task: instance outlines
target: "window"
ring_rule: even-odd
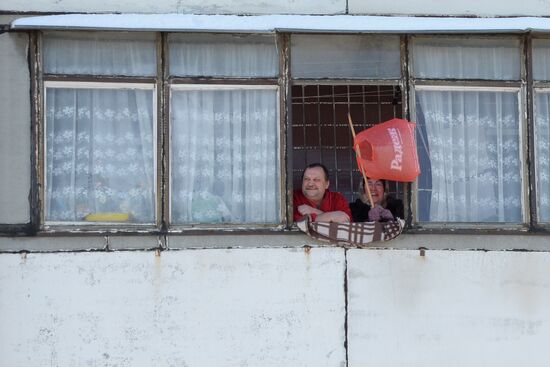
[[[156,72],[155,35],[74,33],[70,34],[52,32],[44,34],[44,134],[45,140],[44,163],[44,220],[46,224],[122,221],[130,223],[154,224],[157,217],[156,204],[156,86],[154,80]],[[138,77],[150,77],[148,82],[138,81]],[[113,82],[108,76],[118,76],[119,82]]]
[[[537,202],[537,210],[539,222],[546,223],[550,223],[550,39],[535,39],[533,42],[533,68],[534,90],[535,154],[535,162]]]
[[[412,44],[412,64],[417,130],[417,141],[422,173],[417,183],[417,222],[504,223],[525,223],[523,193],[522,134],[522,95],[519,39],[477,38],[449,38],[415,37]]]
[[[172,224],[207,223],[277,223],[281,222],[279,143],[279,103],[277,78],[279,67],[274,36],[196,35],[184,35],[174,34],[169,37],[171,83],[170,87],[171,185],[171,205],[170,216]],[[218,78],[213,84],[198,84],[191,77]]]
[[[303,35],[297,34],[292,36],[292,74],[294,78],[306,79],[316,78],[329,79],[372,79],[395,80],[400,78],[401,74],[400,47],[398,36],[333,35]]]
[[[528,37],[498,36],[412,36],[380,35],[258,34],[79,32],[44,32],[41,37],[42,93],[40,160],[42,222],[46,227],[63,225],[162,228],[177,231],[192,228],[280,228],[287,220],[287,181],[299,189],[302,170],[308,163],[321,162],[329,168],[332,190],[342,192],[350,202],[355,200],[361,175],[357,168],[346,114],[351,113],[357,132],[395,117],[408,117],[417,123],[417,141],[422,173],[412,189],[414,222],[420,227],[446,226],[471,228],[473,224],[491,227],[550,224],[550,66],[550,38],[534,38],[531,55],[521,54]],[[390,186],[391,194],[408,201],[407,185],[395,183]],[[533,77],[533,118],[527,103],[529,72]],[[285,133],[291,138],[292,146],[284,147]],[[535,132],[531,143],[527,139],[529,128]],[[525,57],[532,57],[532,71],[525,62]]]
[[[279,190],[279,150],[278,99],[276,86],[265,86],[173,85],[171,91],[171,119],[172,153],[171,157],[172,181],[172,205],[171,214],[172,222],[176,224],[200,222],[216,223],[220,222],[235,223],[276,223],[280,221]]]
[[[400,40],[397,36],[334,35],[292,35],[291,42],[293,164],[293,181],[295,189],[301,187],[301,177],[303,169],[309,163],[320,162],[327,166],[331,177],[331,190],[340,192],[350,201],[355,200],[361,175],[357,168],[347,113],[351,114],[357,132],[376,124],[402,115]],[[403,191],[402,185],[394,183],[390,189],[391,193],[402,197]]]
[[[282,222],[280,175],[279,59],[274,35],[255,35],[171,34],[166,37],[167,81],[156,61],[161,38],[154,34],[93,32],[46,32],[43,37],[44,99],[44,221],[46,225],[119,224],[196,225],[212,223],[278,225]],[[156,106],[162,90],[166,90],[168,108]],[[168,152],[169,168],[165,169],[160,163],[164,151]],[[165,194],[162,188],[165,182],[169,188]],[[167,121],[168,128],[163,128],[162,121]]]

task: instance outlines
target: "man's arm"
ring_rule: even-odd
[[[350,222],[350,217],[346,212],[342,211],[330,211],[332,212],[327,212],[317,215],[314,221],[323,222],[336,222],[343,223]]]
[[[334,193],[334,200],[333,209],[335,210],[329,213],[334,213],[334,219],[329,220],[335,222],[351,222],[352,214],[350,209],[349,204],[343,195],[339,193]]]
[[[310,215],[314,214],[316,215],[323,214],[323,211],[306,204],[303,204],[298,206],[298,212],[302,215]]]
[[[334,222],[349,222],[350,218],[348,214],[343,211],[338,211],[324,212],[318,209],[312,207],[306,204],[301,204],[303,205],[298,206],[298,212],[302,215],[310,215],[313,221]]]
[[[323,214],[323,211],[306,204],[302,204],[295,208],[295,212],[297,212],[298,216],[298,218],[295,213],[294,220],[296,221],[302,219],[305,215],[310,215],[312,221],[316,221],[318,219],[316,219],[318,215]]]
[[[351,211],[345,198],[340,194],[336,194],[333,198],[332,208],[336,210],[324,212],[307,204],[299,204],[296,199],[296,194],[294,197],[294,221],[300,220],[304,215],[310,215],[312,221],[335,222],[351,222]]]
[[[348,203],[346,199],[341,194],[337,193],[333,193],[331,208],[331,211],[323,212],[317,209],[311,208],[320,213],[306,213],[311,215],[313,221],[322,222],[334,222],[345,223],[351,221],[351,211]]]

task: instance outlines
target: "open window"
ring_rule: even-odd
[[[359,184],[362,178],[357,166],[347,114],[351,114],[357,132],[390,119],[403,116],[400,41],[399,36],[351,35],[293,35],[291,39],[292,85],[293,186],[300,189],[302,171],[307,164],[318,162],[323,163],[329,169],[331,184],[330,189],[342,193],[350,202],[355,200]],[[391,183],[389,193],[403,199],[403,184]]]

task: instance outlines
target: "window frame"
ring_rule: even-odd
[[[517,35],[499,34],[495,35],[479,34],[454,34],[422,35],[411,35],[408,46],[412,49],[415,38],[438,38],[509,39],[514,38],[519,40],[519,59],[520,65],[519,80],[464,79],[452,78],[416,78],[412,71],[412,62],[410,66],[409,86],[410,92],[410,113],[413,120],[417,119],[416,100],[416,90],[467,91],[503,92],[517,90],[518,105],[519,139],[519,157],[521,180],[521,207],[522,222],[518,223],[496,222],[433,222],[419,221],[418,216],[419,206],[418,179],[411,185],[412,213],[411,233],[420,232],[449,233],[449,231],[460,233],[484,232],[519,231],[527,231],[531,226],[531,217],[532,217],[529,185],[531,170],[529,156],[532,146],[529,141],[529,125],[528,112],[529,112],[526,80],[528,75],[525,63],[525,38]],[[412,50],[409,55],[412,60]]]
[[[534,192],[537,193],[535,202],[536,214],[536,222],[539,226],[546,227],[550,227],[550,219],[546,222],[541,220],[538,215],[540,210],[539,191],[538,169],[539,165],[539,161],[537,157],[536,146],[537,148],[537,133],[538,127],[535,120],[536,116],[537,107],[536,102],[536,98],[538,93],[550,95],[550,82],[543,82],[536,85],[533,89],[533,131],[534,143],[533,147],[534,164],[535,176],[533,180]]]
[[[160,78],[162,57],[160,51],[161,34],[157,32],[146,32],[154,35],[155,41],[156,75],[152,76],[93,75],[85,74],[49,74],[44,72],[44,31],[35,31],[31,40],[31,46],[35,51],[31,65],[31,69],[34,76],[33,85],[35,99],[33,104],[36,109],[32,117],[35,134],[35,140],[36,161],[32,168],[36,183],[39,188],[31,204],[34,209],[32,214],[37,232],[46,233],[157,233],[162,226],[161,205],[162,190],[161,157],[162,138],[160,120],[162,115],[161,111]],[[45,149],[46,130],[45,103],[46,85],[55,82],[60,83],[91,84],[143,84],[152,85],[154,90],[153,103],[154,124],[153,129],[155,147],[154,152],[155,202],[154,223],[150,224],[138,223],[100,222],[87,223],[57,222],[47,222],[45,216],[45,174],[46,170]],[[99,31],[84,31],[71,29],[57,32],[78,33],[114,33]]]
[[[30,46],[32,50],[31,68],[33,72],[33,95],[35,99],[33,118],[33,125],[36,130],[34,141],[36,161],[33,165],[33,180],[40,189],[33,195],[32,204],[34,227],[38,233],[148,233],[152,234],[167,233],[204,233],[224,231],[233,231],[257,233],[288,230],[292,212],[288,208],[286,163],[286,124],[288,111],[286,107],[287,93],[286,84],[289,61],[287,53],[287,35],[279,33],[272,33],[274,46],[277,50],[278,75],[274,77],[248,77],[244,78],[226,77],[178,77],[169,75],[169,55],[168,36],[174,32],[146,32],[155,34],[157,68],[155,76],[84,75],[76,74],[45,74],[43,68],[43,31],[33,31]],[[155,224],[108,222],[62,222],[46,221],[45,214],[45,146],[46,121],[45,116],[45,96],[47,87],[58,83],[67,83],[75,85],[99,85],[104,84],[125,86],[141,84],[152,85],[155,97],[154,109],[155,155]],[[231,224],[207,223],[183,225],[170,225],[170,153],[170,94],[172,87],[180,88],[187,85],[228,88],[265,88],[276,90],[279,142],[277,149],[279,184],[279,195],[280,219],[278,223],[258,224]],[[67,32],[106,33],[102,31],[89,31],[67,30]],[[221,32],[208,32],[212,34],[228,34]],[[242,33],[231,33],[237,37]],[[176,32],[190,34],[194,32]]]
[[[531,148],[530,153],[530,161],[533,162],[531,169],[530,176],[531,183],[530,188],[532,211],[532,227],[533,229],[550,233],[550,220],[546,222],[541,221],[539,217],[540,201],[539,203],[538,170],[538,160],[536,150],[536,136],[537,129],[536,120],[536,100],[537,92],[550,93],[550,76],[548,80],[538,80],[534,79],[533,61],[534,57],[534,40],[538,39],[543,40],[550,41],[550,35],[535,35],[530,34],[527,36],[526,55],[526,63],[529,77],[527,81],[528,85],[530,117],[530,139],[529,143]]]
[[[122,89],[139,90],[147,90],[152,91],[152,114],[153,124],[152,128],[153,136],[152,146],[153,158],[153,167],[154,205],[153,222],[149,223],[121,222],[97,222],[75,221],[54,221],[46,219],[46,209],[47,171],[46,163],[48,155],[46,150],[47,144],[47,119],[44,114],[42,126],[44,132],[41,143],[43,147],[42,165],[40,174],[42,178],[41,193],[44,204],[41,209],[42,221],[44,229],[57,228],[64,226],[71,227],[79,226],[86,227],[100,227],[104,226],[111,227],[133,228],[137,227],[148,228],[153,228],[157,226],[159,222],[159,209],[158,194],[159,190],[158,165],[157,145],[158,139],[158,125],[154,122],[158,120],[157,113],[157,88],[155,83],[133,83],[121,81],[119,82],[104,82],[96,81],[92,82],[51,80],[45,79],[43,83],[44,87],[43,89],[44,101],[42,105],[43,110],[46,111],[47,89],[63,89],[61,88],[76,90],[81,89],[104,90],[118,90]]]
[[[399,87],[401,91],[401,111],[403,118],[409,119],[408,99],[409,100],[408,76],[407,35],[398,35],[387,33],[381,33],[382,37],[394,36],[399,38],[400,78],[367,78],[363,77],[359,78],[339,77],[315,78],[303,77],[294,77],[290,69],[288,88],[291,92],[293,86],[316,85],[330,86],[339,85],[345,85],[388,86]],[[294,174],[301,169],[296,170],[293,166],[293,144],[291,139],[287,147],[288,151],[288,161],[289,189],[292,194],[294,188],[293,181]],[[404,215],[407,223],[411,221],[410,200],[410,193],[411,185],[408,183],[403,183],[403,193]],[[319,33],[297,32],[292,32],[289,36],[289,48],[291,47],[291,40],[293,35],[304,35],[319,36]],[[366,34],[358,33],[335,33],[331,32],[326,35],[347,36],[363,36]],[[292,134],[293,121],[291,111],[288,123],[289,134]],[[288,102],[288,108],[292,111],[292,100],[290,95]],[[292,52],[290,48],[289,51],[290,57],[292,57]],[[335,180],[333,176],[330,181]],[[355,186],[352,181],[352,188]],[[292,211],[292,201],[290,207]],[[292,227],[297,230],[296,226]]]
[[[163,63],[162,67],[163,93],[163,136],[165,140],[163,144],[164,154],[164,177],[163,227],[167,233],[176,234],[213,233],[220,231],[233,232],[231,231],[258,233],[288,230],[292,212],[288,210],[288,198],[284,191],[287,186],[287,156],[286,152],[287,118],[286,100],[287,100],[286,84],[289,61],[288,54],[288,40],[285,33],[275,33],[271,34],[277,50],[278,75],[273,77],[237,77],[205,76],[176,76],[170,74],[169,62],[170,58],[169,35],[175,32],[162,32]],[[211,89],[210,85],[231,88],[238,86],[249,88],[268,86],[277,90],[277,96],[279,143],[278,150],[279,172],[279,197],[280,223],[257,224],[211,223],[189,224],[171,224],[171,174],[170,170],[171,142],[170,109],[172,87],[184,89],[186,85],[193,86],[204,86]],[[231,32],[232,36],[249,35],[252,33],[245,33]],[[227,33],[219,32],[208,32],[209,34],[227,36]],[[184,32],[189,35],[196,32]]]
[[[262,224],[258,223],[200,223],[178,224],[172,223],[172,189],[173,181],[171,173],[167,173],[165,178],[168,180],[168,187],[165,205],[167,209],[165,215],[169,233],[181,233],[191,231],[198,231],[228,229],[253,230],[280,230],[284,228],[282,222],[286,212],[283,200],[284,192],[284,188],[279,177],[279,190],[277,197],[279,198],[279,222]],[[200,84],[194,83],[170,83],[169,88],[168,101],[171,101],[171,96],[173,91],[195,90],[209,90],[213,91],[234,90],[274,90],[276,93],[277,104],[276,108],[277,122],[277,130],[281,132],[280,101],[280,89],[277,84],[223,83],[225,84],[213,83]],[[168,151],[168,164],[166,172],[169,172],[171,167],[172,147],[170,136],[172,136],[172,125],[168,123],[167,143]],[[282,168],[281,159],[281,144],[279,143],[275,154],[277,158],[279,176]]]

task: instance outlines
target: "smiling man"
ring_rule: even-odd
[[[294,215],[294,221],[298,221],[307,215],[310,215],[313,221],[324,222],[349,222],[351,217],[350,208],[345,198],[339,193],[329,191],[328,188],[330,183],[327,168],[323,165],[319,163],[314,163],[307,166],[302,175],[302,186],[301,190],[295,190],[293,195]]]

